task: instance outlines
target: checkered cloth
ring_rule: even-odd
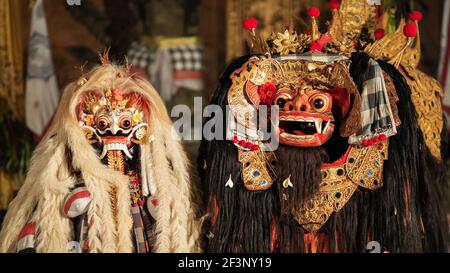
[[[384,134],[388,137],[396,134],[397,133],[392,110],[390,104],[387,90],[382,70],[378,63],[371,58],[368,63],[368,67],[363,76],[363,81],[361,99],[361,132],[357,135],[351,136],[348,143],[352,144],[361,143],[362,140],[366,139],[370,139],[380,134]]]
[[[171,57],[172,66],[174,71],[198,71],[202,70],[202,48],[198,46],[188,45],[173,48],[169,48],[168,50]],[[136,42],[134,42],[131,46],[128,52],[128,60],[130,64],[137,68],[144,69],[148,69],[150,65],[154,62],[156,49]]]
[[[133,67],[135,72],[141,74],[145,77],[150,80],[153,85],[159,92],[164,101],[170,101],[180,88],[182,88],[194,91],[199,91],[203,90],[202,70],[202,48],[198,45],[182,45],[170,48],[152,48],[146,45],[138,43],[133,43],[128,53],[128,61]]]
[[[150,47],[144,45],[137,42],[133,42],[127,54],[129,63],[133,65],[134,67],[142,69],[146,69],[150,66],[154,59],[154,51],[155,50]]]
[[[149,217],[143,206],[131,206],[131,214],[133,221],[133,228],[132,233],[134,240],[135,253],[149,253],[150,249],[147,231],[149,227],[146,227],[145,222],[145,218]]]
[[[202,69],[202,50],[199,46],[185,45],[186,46],[181,46],[174,48],[170,48],[169,51],[171,56],[172,62],[173,67],[175,71],[198,71]]]

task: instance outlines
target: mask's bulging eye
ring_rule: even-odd
[[[132,125],[132,122],[130,118],[128,117],[124,117],[120,119],[119,124],[121,128],[126,129],[130,129]]]
[[[322,109],[324,107],[325,103],[323,100],[324,99],[319,98],[315,100],[314,103],[314,107],[317,109]]]
[[[284,107],[286,103],[286,99],[282,98],[278,98],[276,101],[276,106],[277,104],[280,108],[284,108]]]
[[[108,128],[109,126],[109,120],[105,117],[100,117],[97,121],[97,128],[100,130],[104,130]]]
[[[322,112],[326,110],[328,106],[328,99],[326,96],[320,95],[316,95],[318,96],[313,97],[310,101],[315,110],[319,112]]]

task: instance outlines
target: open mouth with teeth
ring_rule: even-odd
[[[133,157],[130,152],[129,147],[131,144],[127,137],[119,136],[108,136],[110,137],[105,137],[101,140],[103,140],[103,144],[102,151],[99,157],[102,159],[106,156],[107,152],[112,151],[122,151],[128,158],[132,159]]]
[[[333,133],[334,129],[334,117],[325,114],[313,113],[286,113],[280,112],[279,136],[279,140],[281,144],[300,147],[317,147],[322,145],[329,140]]]

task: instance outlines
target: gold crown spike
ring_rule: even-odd
[[[421,56],[421,46],[420,31],[418,26],[418,22],[417,21],[415,22],[417,29],[417,36],[415,40],[414,44],[406,48],[403,55],[403,62],[408,64],[409,65],[414,68],[417,68],[419,64]]]
[[[243,21],[244,28],[248,30],[250,34],[249,45],[252,53],[269,55],[274,54],[284,55],[304,53],[310,51],[310,44],[314,42],[319,42],[320,46],[324,47],[329,43],[332,45],[326,49],[328,53],[334,53],[349,56],[355,51],[354,42],[359,40],[363,27],[375,27],[374,23],[376,15],[376,6],[367,4],[365,1],[357,0],[343,0],[340,4],[337,0],[332,0],[334,5],[329,4],[333,11],[333,18],[327,33],[321,34],[318,27],[317,19],[320,15],[320,9],[313,7],[308,10],[308,14],[311,18],[311,31],[309,35],[305,34],[297,34],[294,30],[289,30],[277,33],[272,33],[267,40],[257,34],[255,30],[258,25],[258,21],[254,18],[249,18]]]
[[[328,34],[335,39],[339,40],[341,39],[342,29],[342,21],[340,20],[340,16],[339,9],[333,9],[332,12],[332,18],[331,23],[328,30]]]
[[[334,9],[331,23],[329,27],[328,32],[332,39],[332,43],[336,48],[337,53],[344,55],[349,56],[355,51],[354,44],[355,41],[359,40],[363,27],[367,27],[373,31],[375,30],[376,5],[369,5],[366,1],[356,0],[343,0],[338,9]]]
[[[404,20],[402,19],[396,31],[386,35],[381,39],[366,47],[365,52],[374,59],[380,59],[389,62],[398,68],[400,64],[407,64],[415,68],[417,67],[420,60],[421,51],[420,46],[420,35],[419,35],[417,22],[415,22],[417,30],[417,38],[405,36],[404,31],[406,25]]]
[[[250,35],[250,41],[248,44],[250,49],[252,53],[257,54],[269,54],[270,56],[270,50],[268,45],[266,41],[261,36],[257,35],[255,30],[257,27],[259,23],[257,19],[253,18],[246,18],[243,23],[243,27],[249,31]]]
[[[397,54],[404,48],[407,43],[407,38],[403,34],[403,28],[405,24],[404,20],[402,20],[399,26],[395,32],[386,34],[384,37],[376,41],[372,44],[365,48],[365,52],[370,56],[375,59],[379,59],[390,62],[394,59]]]
[[[319,9],[315,7],[311,7],[308,11],[308,14],[311,18],[311,37],[313,41],[317,41],[320,38],[321,34],[319,31],[319,30],[316,18],[320,16],[320,11]]]
[[[377,20],[377,10],[379,6],[360,0],[344,0],[340,2],[336,0],[330,0],[330,6],[333,14],[332,19],[327,32],[322,35],[319,31],[317,19],[320,15],[320,9],[313,7],[308,10],[308,14],[311,18],[311,30],[310,34],[299,34],[292,30],[286,30],[282,32],[273,33],[266,39],[258,35],[255,30],[258,25],[258,21],[254,18],[249,18],[244,21],[243,26],[250,32],[249,46],[253,54],[263,54],[267,56],[278,55],[300,54],[312,51],[319,51],[341,55],[348,57],[357,50],[355,45],[365,50],[373,58],[389,61],[397,66],[402,62],[408,62],[411,66],[416,67],[420,58],[420,41],[419,37],[414,44],[414,37],[406,37],[403,32],[405,25],[404,19],[394,33],[389,33],[379,40],[373,41],[375,31],[381,22]],[[368,30],[367,36],[361,37],[364,28]],[[411,23],[407,25],[415,25]]]

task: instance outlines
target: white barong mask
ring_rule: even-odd
[[[80,126],[85,133],[86,137],[90,143],[98,147],[100,151],[99,158],[103,159],[109,151],[120,151],[124,153],[128,159],[134,158],[131,151],[135,144],[139,144],[148,139],[149,128],[148,124],[144,122],[145,113],[148,113],[148,105],[141,96],[133,92],[125,93],[118,89],[113,89],[102,92],[94,91],[87,92],[80,101],[78,114]]]

